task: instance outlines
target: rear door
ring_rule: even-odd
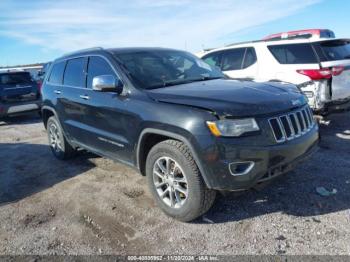
[[[320,58],[322,68],[332,68],[333,74],[331,83],[332,87],[332,100],[340,100],[350,98],[350,39],[342,39],[340,40],[332,40],[319,42],[314,44],[316,50]]]
[[[32,78],[29,72],[10,72],[6,73],[0,73],[0,101],[7,103],[25,102],[28,101],[37,100],[39,97],[38,85]]]
[[[62,118],[65,131],[72,140],[85,144],[87,140],[87,135],[88,131],[84,122],[84,118],[86,114],[86,110],[85,99],[81,95],[86,88],[86,69],[87,57],[80,57],[67,60],[64,73],[63,81],[63,85],[56,88],[55,91],[58,97],[57,108],[59,108],[59,114]]]

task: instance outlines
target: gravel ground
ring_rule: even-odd
[[[203,217],[191,223],[182,223],[166,217],[155,205],[147,189],[146,179],[128,167],[91,154],[85,153],[72,160],[64,162],[55,159],[49,150],[45,131],[41,122],[35,115],[15,118],[0,123],[0,255],[29,254],[183,254],[301,254],[315,254],[350,255],[350,112],[329,117],[331,124],[321,126],[322,140],[319,151],[307,162],[302,164],[294,171],[277,180],[266,188],[247,192],[239,196],[230,195],[225,197],[219,196],[214,207]],[[316,187],[324,187],[328,190],[336,189],[337,193],[327,197],[319,195],[316,191]]]

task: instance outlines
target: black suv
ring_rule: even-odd
[[[131,48],[109,49],[95,48],[66,55],[54,61],[44,81],[42,91],[43,103],[42,114],[53,154],[61,160],[70,157],[80,148],[122,162],[136,168],[141,174],[146,176],[154,198],[165,213],[182,221],[190,221],[206,212],[214,202],[216,191],[233,191],[249,189],[255,185],[271,179],[290,170],[297,163],[315,150],[318,139],[318,127],[314,120],[306,99],[293,85],[286,89],[279,84],[246,82],[226,79],[222,73],[188,52],[159,48]]]

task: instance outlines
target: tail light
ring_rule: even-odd
[[[335,66],[330,69],[329,68],[319,69],[305,69],[297,70],[298,73],[305,75],[311,78],[311,80],[318,80],[325,79],[329,79],[333,76],[337,76],[341,74],[344,70],[344,66]]]
[[[300,70],[297,70],[298,73],[301,74],[305,75],[311,78],[311,80],[315,80],[328,79],[332,77],[332,70],[328,69],[304,69]]]
[[[345,69],[344,66],[335,66],[332,68],[332,72],[333,76],[337,76],[341,74],[344,70]]]

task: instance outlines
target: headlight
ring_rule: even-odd
[[[246,119],[224,120],[212,121],[208,121],[206,122],[212,134],[216,136],[221,136],[236,137],[240,136],[245,133],[259,130],[259,128],[254,118],[246,118]]]

